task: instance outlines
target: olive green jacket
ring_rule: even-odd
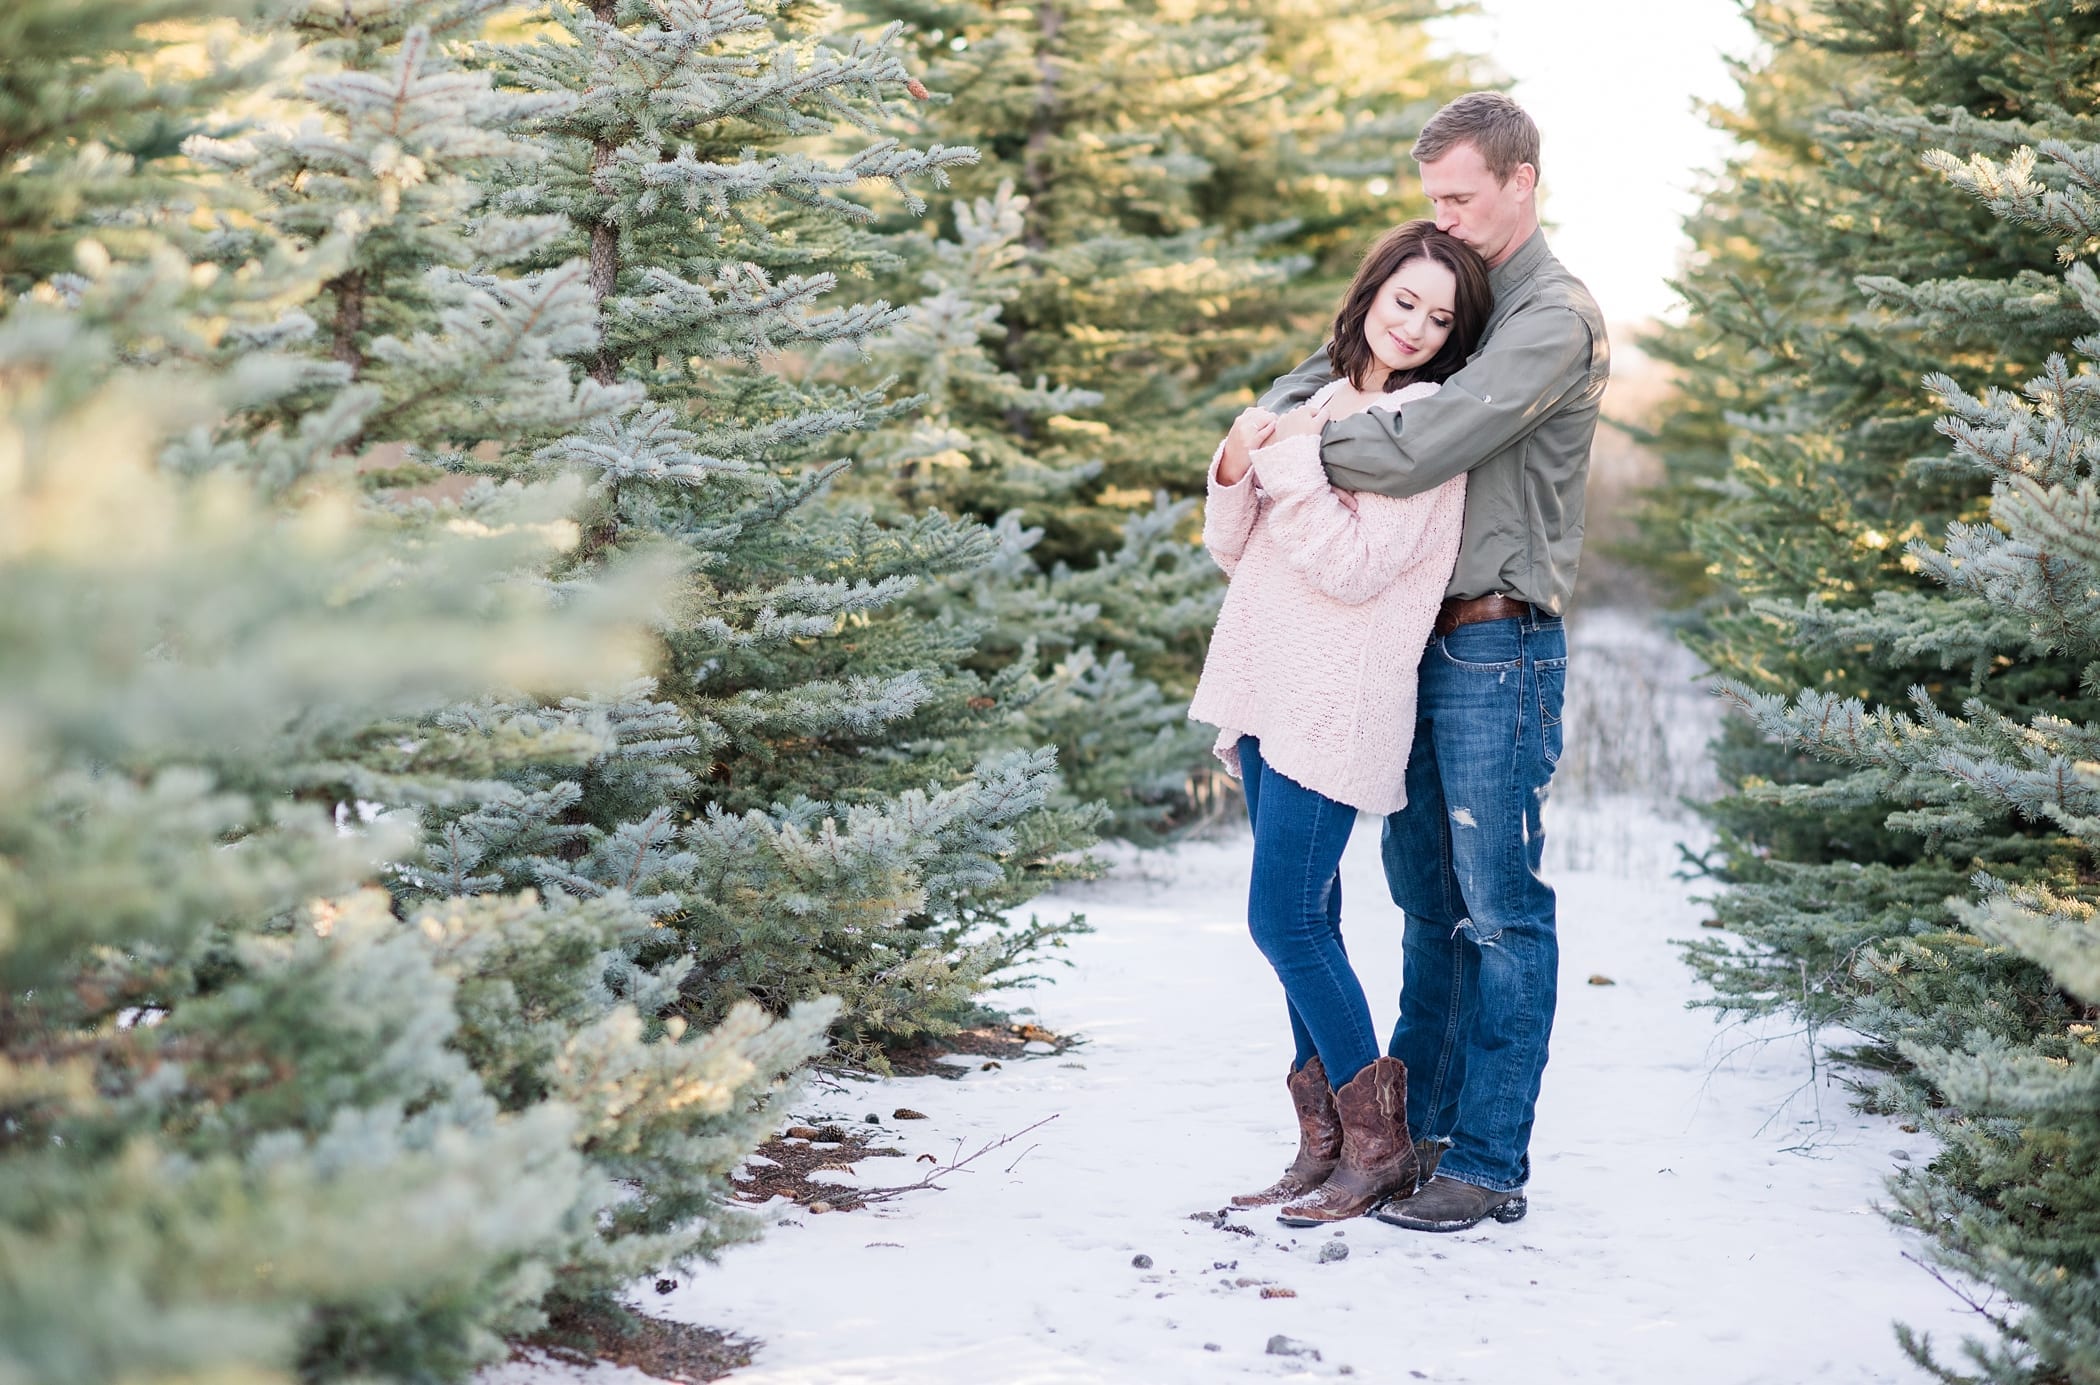
[[[1461,599],[1506,592],[1554,613],[1565,613],[1574,585],[1584,529],[1584,497],[1591,447],[1609,374],[1609,347],[1601,314],[1586,288],[1553,257],[1540,230],[1490,274],[1495,303],[1481,346],[1439,392],[1396,411],[1374,409],[1332,421],[1323,427],[1321,455],[1331,483],[1343,489],[1399,496],[1422,494],[1461,472],[1469,473],[1461,549],[1446,596]],[[1324,348],[1274,384],[1260,405],[1279,412],[1306,399],[1335,377]]]

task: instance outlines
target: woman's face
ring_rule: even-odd
[[[1381,287],[1364,320],[1366,342],[1375,360],[1389,371],[1412,370],[1432,360],[1449,338],[1455,319],[1456,280],[1449,268],[1422,255],[1404,262]]]

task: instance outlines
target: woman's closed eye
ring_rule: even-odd
[[[1453,319],[1449,316],[1442,314],[1432,314],[1429,320],[1433,326],[1441,330],[1451,327]],[[1404,296],[1397,296],[1395,300],[1397,306],[1404,312],[1414,312],[1417,303]]]

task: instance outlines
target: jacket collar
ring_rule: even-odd
[[[1490,286],[1497,300],[1502,300],[1512,291],[1530,279],[1553,258],[1547,244],[1543,229],[1536,230],[1514,254],[1490,271]]]

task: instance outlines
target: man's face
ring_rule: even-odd
[[[1499,264],[1520,246],[1535,223],[1533,195],[1537,171],[1529,163],[1519,165],[1505,183],[1496,179],[1479,151],[1468,142],[1450,148],[1441,158],[1417,165],[1424,191],[1430,201],[1437,226],[1477,251],[1491,266]]]

